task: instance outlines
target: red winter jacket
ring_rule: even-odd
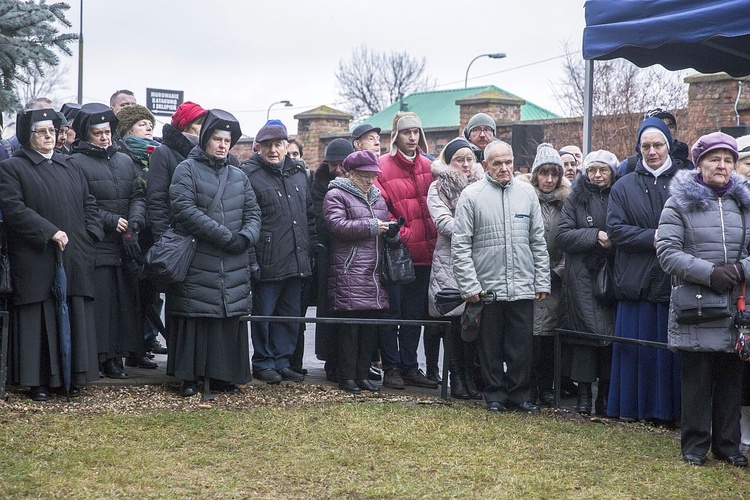
[[[437,237],[437,231],[429,213],[427,202],[427,194],[430,185],[434,180],[431,170],[431,162],[418,151],[417,156],[413,162],[408,161],[399,150],[394,157],[387,153],[379,158],[379,166],[383,172],[378,174],[376,182],[391,214],[395,220],[402,216],[406,221],[405,226],[401,228],[400,237],[410,252],[414,265],[423,266],[431,266]]]

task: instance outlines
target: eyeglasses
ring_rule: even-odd
[[[462,165],[467,163],[469,164],[473,164],[476,162],[476,158],[472,153],[472,155],[464,157],[455,156],[451,159],[451,163],[455,162],[457,164]]]
[[[56,134],[56,129],[52,128],[46,128],[42,129],[37,129],[32,132],[38,136],[47,136],[45,135],[55,136]]]
[[[363,181],[373,181],[378,178],[376,173],[365,172],[361,172],[354,170],[352,172],[354,176]]]
[[[658,142],[656,143],[644,143],[640,145],[641,152],[642,151],[648,151],[652,148],[657,151],[661,150],[666,146],[666,142]]]
[[[475,134],[480,135],[483,133],[486,135],[494,135],[494,130],[490,127],[479,126],[472,129],[471,128],[470,134],[477,133]]]
[[[598,173],[603,176],[605,176],[611,172],[610,168],[605,166],[601,166],[603,167],[590,167],[587,169],[587,173],[590,178],[594,176]]]

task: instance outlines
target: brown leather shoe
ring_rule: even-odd
[[[393,367],[386,371],[385,372],[383,378],[383,386],[393,389],[401,390],[405,390],[405,385],[404,381],[401,376],[400,371],[398,367]]]
[[[433,389],[437,389],[440,385],[436,382],[427,378],[418,368],[415,368],[401,375],[403,382],[407,385],[425,388]]]

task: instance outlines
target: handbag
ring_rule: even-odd
[[[186,277],[196,251],[197,243],[193,236],[180,234],[171,226],[154,244],[147,252],[144,259],[143,276],[161,285],[167,285],[182,282]],[[225,189],[228,176],[228,166],[222,174],[217,192],[205,214],[211,216],[215,210]]]
[[[415,272],[410,254],[407,248],[399,241],[398,245],[393,247],[385,242],[382,253],[380,278],[383,285],[399,285],[408,284],[416,280]]]
[[[697,324],[731,316],[729,292],[721,294],[703,285],[692,283],[685,283],[673,287],[671,296],[672,306],[675,313],[675,319],[678,324]]]
[[[594,298],[604,305],[612,305],[616,304],[614,277],[614,272],[609,260],[607,259],[604,264],[599,270],[597,274],[594,289]]]
[[[8,255],[7,240],[5,230],[0,222],[0,296],[8,296],[12,294],[13,290],[11,280],[10,260]]]

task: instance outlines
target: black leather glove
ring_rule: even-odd
[[[385,233],[385,237],[390,239],[394,238],[398,235],[401,226],[396,222],[390,222],[388,228]]]
[[[722,267],[714,267],[711,273],[710,282],[710,288],[719,293],[724,293],[730,290],[741,281],[741,277],[734,265],[730,264]]]
[[[229,242],[224,247],[227,252],[233,254],[239,254],[247,250],[248,242],[247,238],[241,235],[233,235]]]
[[[122,235],[122,239],[124,250],[127,256],[131,259],[139,259],[141,255],[141,250],[139,244],[139,237],[137,232],[132,228],[128,228]]]

